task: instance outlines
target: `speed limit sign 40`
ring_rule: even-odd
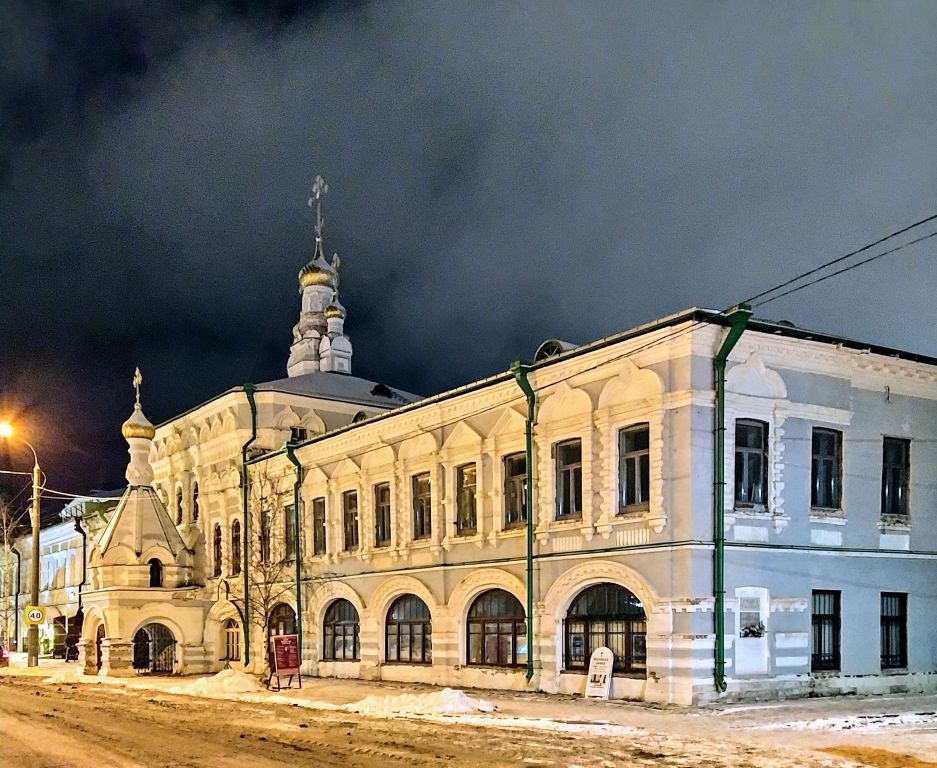
[[[45,608],[38,606],[26,606],[24,613],[25,613],[25,622],[30,625],[42,625],[45,621]]]

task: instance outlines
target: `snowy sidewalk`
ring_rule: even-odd
[[[883,749],[894,754],[901,766],[900,755],[912,755],[937,767],[937,696],[844,697],[702,707],[655,706],[639,702],[586,700],[578,697],[503,691],[461,691],[424,685],[327,678],[303,678],[302,687],[268,692],[257,677],[230,670],[210,676],[109,678],[83,675],[76,664],[43,660],[38,668],[25,668],[16,658],[12,667],[0,670],[0,675],[27,675],[52,684],[87,684],[121,689],[159,692],[165,695],[234,700],[247,703],[292,705],[315,710],[342,711],[377,718],[402,717],[489,727],[548,731],[597,736],[635,737],[641,735],[775,745],[844,750],[853,755]],[[864,763],[868,765],[890,765],[885,761]]]

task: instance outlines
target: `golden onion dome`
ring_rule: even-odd
[[[329,306],[324,311],[324,315],[326,319],[345,319],[347,315],[346,311],[339,301],[337,296],[335,296]]]
[[[121,430],[122,434],[126,439],[141,438],[152,440],[155,435],[155,427],[148,420],[143,413],[139,404],[136,404],[133,413],[129,419],[123,423]]]
[[[298,275],[301,289],[311,286],[322,286],[337,289],[338,281],[337,269],[327,261],[322,254],[322,247],[321,240],[317,239],[315,257],[300,270]]]

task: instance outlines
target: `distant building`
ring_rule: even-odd
[[[685,704],[715,699],[937,689],[937,360],[744,317],[695,308],[577,348],[556,340],[542,345],[529,369],[522,367],[425,399],[351,376],[351,348],[337,296],[339,263],[324,260],[320,218],[314,257],[300,273],[301,309],[284,379],[230,390],[155,428],[137,405],[124,430],[131,452],[127,491],[90,548],[82,640],[84,669],[112,674],[210,672],[228,665],[259,672],[266,667],[269,636],[300,633],[304,674],[582,694],[591,651],[604,645],[616,653],[612,696]],[[714,364],[732,325],[737,342],[727,356],[724,389],[714,388]],[[531,464],[527,460],[528,404],[533,406]],[[717,636],[716,608],[722,602],[723,632]],[[531,521],[531,568],[527,566],[528,516]]]

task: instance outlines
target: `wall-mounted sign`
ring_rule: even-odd
[[[608,647],[600,647],[593,652],[590,658],[585,693],[585,698],[601,698],[608,699],[610,695],[614,658],[614,654]]]
[[[25,622],[28,625],[40,625],[45,623],[46,612],[44,607],[38,606],[26,606],[24,610]]]

